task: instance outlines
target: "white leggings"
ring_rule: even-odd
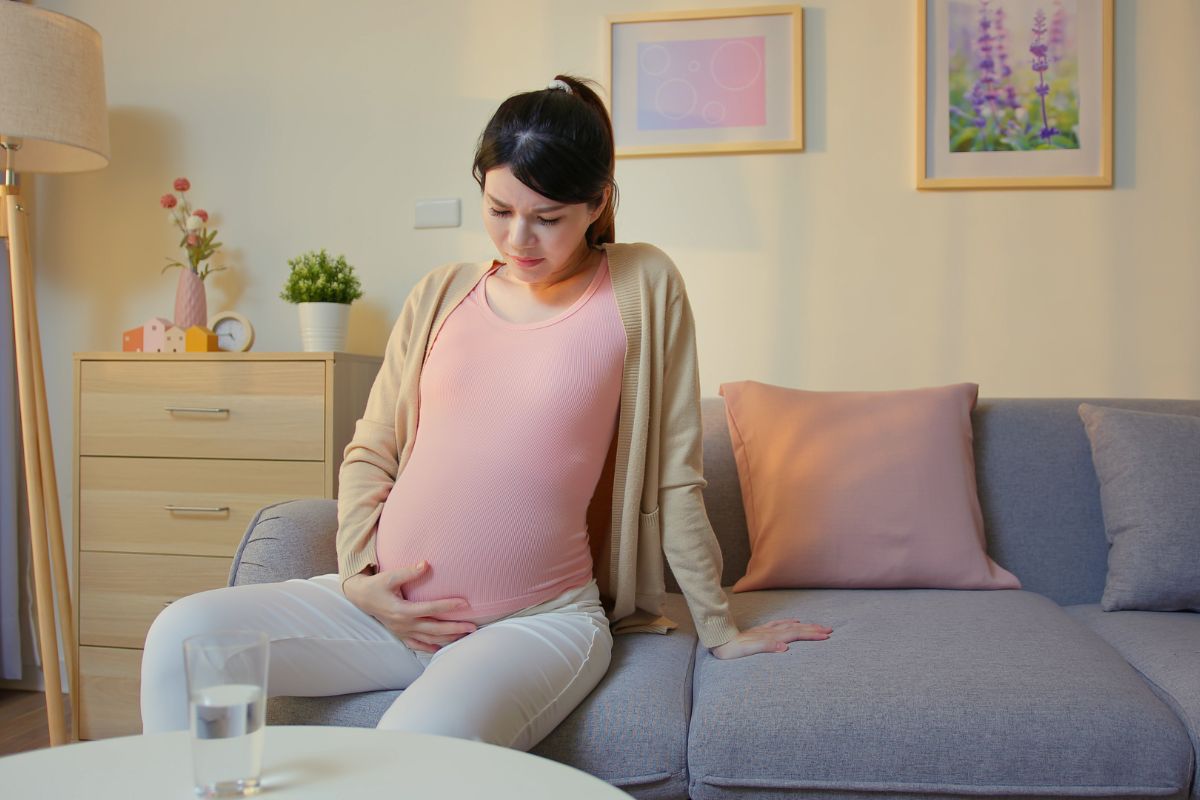
[[[220,630],[247,629],[266,631],[270,640],[268,695],[323,696],[377,690],[405,689],[380,719],[377,727],[471,739],[528,751],[549,733],[597,686],[610,664],[612,640],[595,582],[486,625],[432,654],[411,650],[375,619],[359,609],[343,595],[337,574],[308,579],[219,589],[181,598],[158,615],[147,636],[142,664],[141,707],[144,733],[186,729],[189,723],[182,641],[189,636]]]

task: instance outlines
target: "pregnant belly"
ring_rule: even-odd
[[[377,557],[381,571],[427,562],[430,567],[422,576],[403,585],[402,590],[407,600],[425,601],[462,597],[470,607],[441,618],[478,622],[491,621],[552,598],[591,579],[592,565],[586,527],[579,523],[568,527],[551,515],[525,514],[496,516],[484,523],[459,511],[443,509],[434,520],[413,512],[414,506],[388,500],[380,520],[377,542]]]

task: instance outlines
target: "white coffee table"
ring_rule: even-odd
[[[308,726],[267,726],[264,749],[263,800],[373,797],[448,798],[612,800],[629,796],[605,782],[557,762],[495,746],[450,738],[369,729]],[[186,800],[194,797],[188,733],[178,732],[77,743],[0,758],[0,794],[7,798],[58,798]]]

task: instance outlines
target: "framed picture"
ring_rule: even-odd
[[[918,12],[917,187],[924,189],[1112,187],[1113,73],[1113,0],[916,0]]]
[[[803,50],[802,9],[797,4],[679,12],[651,13],[608,18],[608,76],[617,157],[791,151],[803,150]]]

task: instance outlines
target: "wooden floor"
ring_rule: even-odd
[[[49,733],[43,692],[0,690],[0,756],[23,752],[49,746]],[[64,696],[64,703],[70,702]]]

